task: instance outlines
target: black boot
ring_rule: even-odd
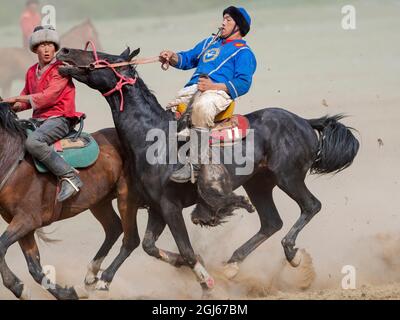
[[[57,201],[62,202],[66,200],[72,196],[78,193],[83,185],[83,183],[80,179],[78,175],[76,173],[74,169],[73,171],[69,172],[62,176],[60,176],[61,186],[61,188],[59,193],[57,197]]]
[[[191,137],[190,142],[190,156],[188,162],[184,166],[177,170],[170,176],[170,180],[179,183],[185,183],[189,181],[195,184],[199,172],[201,164],[208,163],[209,159],[209,130],[204,128],[195,128],[191,130],[195,135],[195,137]]]
[[[80,188],[84,185],[73,168],[58,154],[54,150],[48,157],[41,161],[54,175],[58,177],[61,182],[61,188],[56,199],[60,202],[62,202],[79,192],[79,188]]]
[[[200,165],[194,164],[193,164],[189,162],[184,165],[184,166],[177,170],[170,176],[170,180],[171,180],[178,183],[185,183],[190,181],[193,183],[195,183],[197,179],[198,173],[200,169]]]

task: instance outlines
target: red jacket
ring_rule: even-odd
[[[33,118],[44,118],[44,119],[55,116],[63,116],[69,118],[79,117],[83,114],[76,112],[75,105],[75,87],[70,77],[64,77],[59,74],[58,69],[62,63],[58,61],[53,64],[49,65],[39,79],[37,73],[38,63],[29,68],[26,75],[25,86],[20,95],[31,95],[30,103],[23,103],[19,111],[21,111],[33,108]]]

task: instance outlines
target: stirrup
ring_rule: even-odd
[[[65,180],[66,181],[74,188],[76,192],[79,192],[80,191],[78,187],[74,184],[70,178],[61,178],[60,181],[61,182]]]
[[[186,139],[190,137],[190,129],[186,127],[186,128],[177,133],[177,137],[179,138]]]

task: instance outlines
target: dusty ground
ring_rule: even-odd
[[[299,215],[298,206],[279,190],[275,192],[276,203],[284,222],[284,228],[261,246],[243,263],[238,278],[228,282],[220,276],[222,263],[228,259],[234,250],[253,235],[259,228],[258,216],[239,212],[226,225],[213,229],[199,229],[186,220],[193,246],[203,257],[211,273],[215,275],[221,297],[247,299],[400,299],[400,206],[398,201],[400,173],[398,161],[400,155],[399,132],[400,43],[398,34],[400,7],[399,1],[348,1],[330,5],[278,6],[265,6],[259,2],[247,6],[254,17],[254,26],[247,40],[258,58],[258,68],[251,92],[239,101],[237,111],[245,113],[268,106],[280,106],[307,118],[343,112],[351,116],[343,121],[358,130],[362,148],[352,167],[335,176],[311,176],[307,178],[308,186],[323,203],[323,209],[298,237],[298,247],[305,248],[312,258],[312,263],[294,270],[283,263],[283,252],[280,241]],[[215,30],[221,17],[217,10],[212,12],[184,16],[112,21],[94,21],[106,51],[120,53],[127,44],[142,49],[142,56],[152,56],[166,48],[177,50],[186,49]],[[200,298],[201,292],[191,272],[185,269],[176,269],[150,258],[139,247],[118,272],[108,297],[115,299]],[[82,284],[88,261],[93,257],[103,237],[100,225],[87,212],[75,218],[52,226],[47,230],[55,230],[51,236],[63,240],[55,246],[40,245],[43,263],[56,266],[58,281],[70,284]],[[157,65],[139,67],[141,76],[158,97],[161,104],[165,105],[176,90],[183,86],[190,73],[173,70],[162,72]],[[86,130],[91,131],[112,125],[112,120],[104,99],[96,92],[78,84],[78,107],[88,115]],[[31,280],[18,245],[8,251],[7,263],[31,287],[33,299],[52,298]],[[340,26],[342,4],[353,3],[357,10],[357,30],[345,31]],[[354,266],[356,273],[356,290],[341,290],[342,268],[346,265]],[[0,36],[5,46],[19,45],[17,28],[2,28]],[[168,229],[159,241],[160,247],[177,250]],[[139,218],[141,237],[148,217],[145,211],[141,211]],[[13,299],[12,295],[0,284],[0,299]],[[311,287],[305,290],[298,288],[312,278]],[[13,88],[15,95],[23,84],[17,81]],[[59,23],[59,28],[66,29],[74,23]],[[118,249],[117,245],[110,255],[114,257]],[[7,227],[1,222],[0,229]]]

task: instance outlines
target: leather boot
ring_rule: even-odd
[[[79,188],[83,187],[83,184],[76,172],[57,152],[53,151],[48,157],[41,161],[54,175],[58,177],[61,182],[61,187],[60,191],[57,196],[57,201],[62,202],[79,192]]]
[[[190,156],[188,162],[184,166],[177,170],[170,176],[170,180],[179,183],[185,183],[189,181],[195,184],[200,169],[200,165],[209,163],[209,134],[210,130],[203,128],[195,128],[191,130],[195,135],[195,137],[191,137],[190,142]]]

